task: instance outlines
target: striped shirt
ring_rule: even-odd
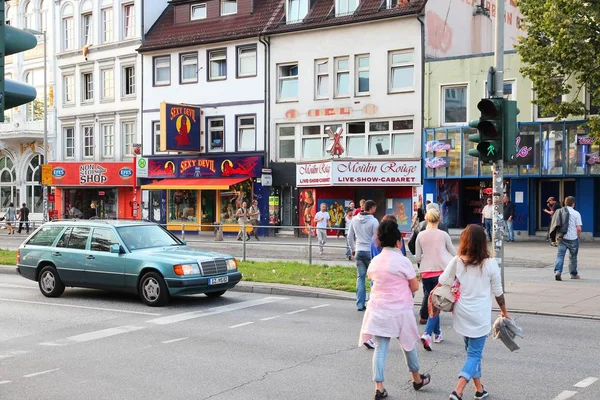
[[[566,207],[569,213],[568,229],[566,234],[564,235],[563,239],[570,240],[574,240],[578,239],[577,226],[582,226],[582,221],[580,213],[569,206]]]

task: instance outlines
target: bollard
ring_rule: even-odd
[[[308,261],[309,265],[312,265],[312,237],[311,232],[309,227],[308,234]]]
[[[181,240],[184,241],[185,241],[185,225],[186,224],[182,223],[181,234]]]
[[[242,221],[242,241],[243,246],[242,261],[246,261],[246,236],[247,236],[246,232],[245,223],[246,222]]]
[[[223,241],[223,237],[222,222],[217,221],[213,223],[215,227],[214,229],[215,239],[213,240],[218,241]]]

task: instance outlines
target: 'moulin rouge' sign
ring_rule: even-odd
[[[201,111],[200,107],[181,104],[173,104],[162,102],[160,108],[160,126],[161,130],[160,139],[160,151],[201,152],[202,148],[201,141]]]

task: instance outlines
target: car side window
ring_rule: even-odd
[[[70,235],[68,243],[67,248],[74,249],[85,250],[87,242],[88,237],[91,229],[86,227],[73,227]]]
[[[51,246],[54,242],[56,238],[61,232],[64,228],[64,226],[44,226],[26,243],[27,245],[46,246]]]
[[[92,251],[110,252],[110,247],[115,244],[120,245],[114,232],[109,229],[95,228],[92,235],[91,248]]]
[[[70,234],[72,229],[73,228],[69,227],[64,232],[57,243],[56,247],[65,248],[67,247],[69,240]]]

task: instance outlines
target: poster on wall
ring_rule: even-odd
[[[303,226],[301,233],[308,235],[309,233],[313,236],[316,236],[316,231],[311,228],[315,225],[314,221],[314,217],[317,209],[315,199],[315,189],[301,189],[299,197],[299,221],[301,226]]]
[[[269,222],[268,220],[269,225],[280,225],[280,199],[279,195],[275,195],[273,196],[269,196]]]
[[[321,204],[325,204],[331,220],[328,221],[328,227],[335,228],[342,228],[342,221],[344,221],[344,205],[346,201],[345,199],[323,199],[318,202],[318,210],[320,210]],[[332,236],[337,235],[339,229],[328,229],[327,235]]]
[[[438,199],[437,201],[440,207],[441,217],[441,222],[445,224],[450,228],[454,228],[458,226],[458,204],[459,184],[459,180],[438,180]]]
[[[394,215],[396,217],[399,227],[401,231],[411,231],[411,222],[412,198],[393,198],[391,199],[387,199],[386,213]]]
[[[201,107],[179,104],[170,104],[163,101],[160,105],[160,125],[161,129],[160,136],[160,151],[177,151],[202,152],[201,137]]]

